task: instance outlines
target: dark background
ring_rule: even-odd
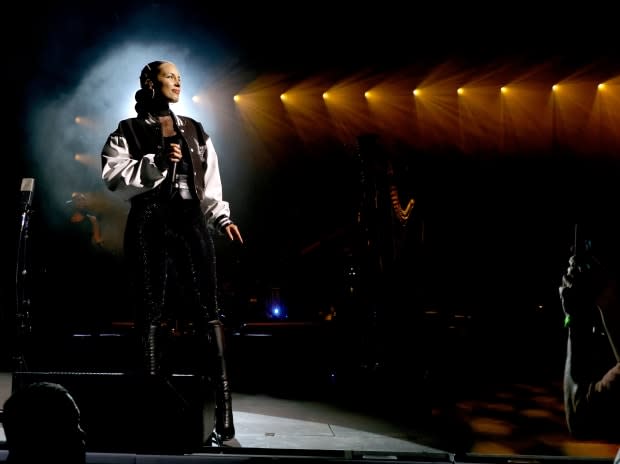
[[[295,138],[284,139],[268,156],[232,155],[243,172],[242,187],[223,178],[247,244],[242,248],[218,240],[222,298],[231,324],[266,318],[263,303],[274,287],[281,288],[292,320],[320,319],[331,303],[343,309],[342,319],[353,324],[378,324],[388,335],[395,327],[404,341],[413,334],[408,329],[427,308],[439,308],[447,319],[440,324],[450,325],[454,314],[465,315],[480,345],[498,346],[488,358],[493,366],[512,360],[535,372],[560,359],[563,348],[562,315],[557,298],[557,287],[572,241],[575,222],[606,217],[618,204],[618,155],[604,156],[558,147],[543,152],[463,153],[451,146],[424,150],[406,145],[373,148],[370,157],[390,157],[398,171],[400,198],[416,197],[416,209],[407,230],[396,229],[388,217],[367,216],[370,233],[389,256],[385,273],[377,273],[376,250],[359,246],[365,235],[355,223],[366,186],[360,182],[359,147],[328,138],[307,151]],[[19,191],[22,177],[38,177],[43,162],[30,152],[41,133],[27,121],[38,104],[71,92],[87,67],[112,51],[129,31],[140,42],[166,40],[172,46],[193,48],[195,54],[210,54],[206,44],[216,44],[220,62],[231,60],[250,75],[281,72],[293,77],[333,70],[343,75],[367,68],[393,72],[413,66],[428,68],[451,58],[473,69],[499,59],[512,60],[524,68],[551,61],[558,76],[596,63],[607,77],[619,74],[616,17],[589,2],[555,8],[526,3],[488,6],[384,2],[366,5],[296,1],[287,7],[267,3],[226,5],[209,2],[112,2],[83,4],[63,2],[32,8],[20,5],[4,20],[13,24],[13,32],[3,28],[4,147],[5,173],[2,190],[7,239],[3,240],[2,312],[8,332],[15,301],[15,240],[20,210]],[[50,246],[46,209],[45,189],[37,190],[33,223],[35,272],[45,273]],[[363,269],[358,302],[343,301],[351,266]],[[34,289],[37,311],[51,311],[48,292],[63,296],[63,289],[49,289],[42,284]],[[93,285],[92,293],[120,299],[123,288],[108,289],[101,280]],[[118,78],[113,72],[101,76],[101,89]],[[111,302],[113,317],[128,318],[129,314]],[[370,170],[365,173],[381,185],[383,174]],[[110,270],[114,277],[123,274],[115,260]],[[136,75],[149,58],[133,64]],[[399,353],[404,343],[394,343],[392,354]],[[398,254],[389,248],[397,242]],[[248,303],[255,296],[259,305]]]

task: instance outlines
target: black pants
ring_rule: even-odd
[[[168,320],[181,318],[191,321],[200,334],[206,333],[206,322],[218,319],[216,263],[213,239],[197,200],[181,200],[178,196],[172,199],[163,199],[155,192],[134,198],[127,220],[124,242],[125,253],[131,280],[132,291],[135,301],[137,327],[142,330],[154,325],[160,325]]]

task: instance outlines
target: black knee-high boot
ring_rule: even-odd
[[[225,354],[225,341],[223,324],[218,320],[208,322],[211,333],[213,334],[212,342],[214,345],[215,355],[213,360],[216,406],[215,404],[216,426],[216,432],[222,441],[231,440],[235,435],[235,430],[233,420],[232,399],[226,365]]]

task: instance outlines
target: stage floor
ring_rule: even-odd
[[[505,385],[488,398],[478,398],[460,401],[451,412],[436,410],[424,425],[415,420],[409,425],[403,422],[386,419],[383,414],[364,414],[332,402],[280,397],[263,392],[235,392],[233,397],[236,437],[221,446],[231,452],[251,449],[280,451],[284,450],[347,451],[388,453],[432,453],[474,456],[523,454],[532,455],[613,458],[618,450],[618,444],[591,441],[583,442],[573,440],[565,433],[561,401],[557,392],[561,391],[557,383],[548,387],[532,385]],[[10,394],[12,386],[12,374],[4,371],[0,376],[0,401],[4,401]],[[0,451],[5,447],[5,437],[0,427]],[[214,452],[205,448],[202,452]]]
[[[458,363],[439,372],[434,383],[425,386],[421,378],[410,377],[419,370],[413,357],[405,363],[393,364],[370,362],[371,357],[347,351],[345,357],[334,356],[329,341],[330,332],[320,332],[313,326],[287,324],[284,328],[258,326],[231,333],[228,355],[233,401],[236,437],[218,448],[230,450],[300,450],[393,453],[435,453],[463,456],[515,455],[614,458],[620,444],[573,440],[567,432],[562,395],[562,374],[530,373],[526,377],[520,370],[508,376],[471,365],[459,369]],[[129,337],[78,336],[64,347],[57,343],[47,343],[42,351],[49,355],[42,365],[53,366],[52,372],[90,367],[101,368],[121,366],[132,346]],[[131,378],[118,384],[106,378],[90,378],[82,388],[110,415],[105,405],[113,394],[105,388],[112,385],[118,397],[128,391],[143,396],[142,386],[135,387]],[[11,372],[0,372],[0,403],[10,396],[13,379]],[[194,345],[179,345],[174,353],[195,353]],[[162,400],[154,407],[164,409],[166,401],[157,393],[147,405]],[[103,440],[108,442],[107,422],[101,426]],[[122,402],[123,415],[134,404]],[[0,427],[0,451],[6,443]],[[174,356],[174,362],[186,361],[187,356]],[[357,362],[338,362],[357,358]]]

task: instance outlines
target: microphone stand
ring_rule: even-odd
[[[15,336],[15,348],[12,356],[14,371],[16,372],[28,370],[24,354],[27,337],[31,334],[32,330],[30,309],[31,305],[31,298],[29,285],[31,272],[29,254],[29,230],[31,213],[31,209],[28,204],[24,209],[21,215],[20,228],[18,240],[16,271],[16,291]]]

